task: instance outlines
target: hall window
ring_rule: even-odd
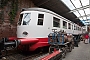
[[[44,15],[45,14],[38,14],[38,24],[36,25],[43,25]]]
[[[60,19],[56,18],[57,17],[53,17],[53,27],[60,27]]]

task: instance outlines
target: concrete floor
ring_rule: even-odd
[[[65,58],[61,60],[90,60],[90,43],[88,44],[84,44],[82,40],[80,43],[79,41],[79,47],[75,47],[72,51],[73,52],[68,52]]]

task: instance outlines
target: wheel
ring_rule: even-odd
[[[72,43],[69,48],[69,52],[73,51],[72,50]]]
[[[72,49],[74,49],[74,40],[72,43]]]
[[[49,54],[53,53],[54,49],[51,45],[49,48]]]
[[[72,46],[72,49],[74,49],[74,43]]]
[[[61,50],[62,50],[62,58],[65,58],[66,54],[66,50],[64,46]]]
[[[58,59],[61,60],[62,60],[62,58]]]

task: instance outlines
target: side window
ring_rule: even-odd
[[[79,28],[78,26],[78,30],[79,32]]]
[[[76,27],[74,24],[74,29],[75,31]]]
[[[63,21],[63,28],[67,29],[67,22]]]
[[[44,15],[45,14],[38,14],[38,21],[37,25],[43,25]]]
[[[60,27],[60,19],[53,17],[53,27]]]
[[[73,29],[73,24],[72,26],[72,31]]]
[[[68,29],[71,29],[71,25],[72,24],[68,23]]]
[[[77,31],[77,27],[76,25],[76,29]]]
[[[81,32],[81,28],[80,26],[80,30]]]

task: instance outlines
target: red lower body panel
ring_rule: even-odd
[[[19,49],[23,50],[27,50],[28,48],[29,51],[33,51],[37,49],[38,48],[42,47],[49,46],[48,42],[48,38],[20,38],[18,39],[14,37],[9,38],[10,41],[16,40],[20,40]],[[26,49],[26,47],[27,47],[27,48]]]
[[[30,38],[26,39],[28,38],[24,38],[22,39],[18,39],[21,41],[20,45],[32,44],[37,43],[39,40],[35,38]]]
[[[30,46],[29,50],[32,51],[36,50],[38,48],[42,47],[49,46],[48,42],[48,38],[37,38],[39,41],[31,46]]]

